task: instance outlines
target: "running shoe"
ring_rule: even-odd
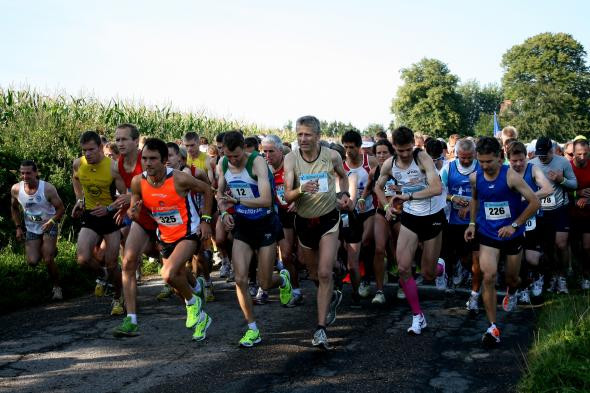
[[[466,272],[462,265],[460,261],[458,261],[455,267],[455,271],[453,276],[452,281],[455,286],[459,286],[462,283],[466,276]]]
[[[230,269],[228,276],[226,280],[227,283],[234,282],[235,282],[235,274],[233,270],[234,269]]]
[[[482,338],[482,342],[485,347],[492,347],[500,343],[500,331],[494,324],[487,329]]]
[[[161,301],[165,300],[169,298],[173,295],[174,291],[173,291],[172,287],[167,284],[165,284],[162,289],[158,294],[156,297],[157,300]]]
[[[248,291],[251,297],[256,297],[257,295],[257,294],[261,288],[257,286],[255,282],[249,282]]]
[[[552,276],[549,283],[547,288],[547,292],[554,293],[552,292],[557,292],[556,288],[557,286],[557,278],[556,276]]]
[[[442,266],[443,270],[443,273],[435,278],[435,282],[437,290],[445,290],[447,287],[447,278],[445,266],[445,261],[441,258],[439,258],[437,263]]]
[[[224,263],[222,262],[219,275],[220,278],[228,278],[230,274],[231,268],[230,264],[228,263]]]
[[[287,269],[282,269],[279,274],[283,281],[283,285],[279,287],[281,305],[286,306],[292,298],[292,286],[290,280],[290,275]]]
[[[213,284],[211,283],[207,283],[205,286],[205,298],[207,303],[212,302],[215,300],[214,289]]]
[[[328,313],[326,317],[326,325],[329,326],[333,324],[336,319],[337,313],[337,309],[341,302],[343,296],[341,291],[339,290],[334,290],[330,305],[329,304],[329,309]]]
[[[415,278],[415,282],[417,286],[420,286],[424,284],[424,277],[420,274]]]
[[[474,315],[479,313],[479,306],[478,304],[479,294],[471,294],[469,299],[466,303],[466,305],[467,309],[471,315]]]
[[[206,285],[204,277],[200,276],[199,275],[196,279],[196,280],[199,284],[199,290],[198,292],[193,289],[193,293],[198,297],[201,299],[202,303],[206,303],[205,291],[205,287]]]
[[[54,286],[52,290],[52,300],[63,300],[62,288],[58,286]]]
[[[206,332],[210,325],[211,325],[212,319],[205,311],[200,314],[199,320],[196,325],[192,338],[193,341],[203,341],[206,337]]]
[[[201,298],[197,297],[195,304],[190,305],[186,305],[187,316],[185,326],[189,329],[193,328],[197,324],[199,320],[201,308],[202,303]]]
[[[386,299],[384,294],[382,290],[378,290],[375,295],[371,302],[373,304],[382,305],[386,303]]]
[[[243,347],[252,347],[256,344],[260,343],[262,339],[260,335],[259,330],[256,330],[248,329],[243,337],[239,340],[239,345]]]
[[[370,283],[364,280],[363,279],[360,283],[359,289],[358,290],[358,294],[363,298],[368,298],[370,295]]]
[[[581,281],[581,289],[584,290],[590,290],[590,280],[583,278]]]
[[[285,307],[290,308],[292,308],[303,304],[303,295],[300,293],[294,293],[294,291],[290,300],[285,306]]]
[[[106,281],[103,280],[99,278],[97,279],[96,280],[96,284],[94,292],[94,295],[97,297],[103,297],[105,294],[107,284]]]
[[[422,330],[423,329],[427,327],[427,323],[424,314],[419,314],[417,315],[413,315],[412,323],[411,327],[408,328],[407,331],[410,335],[420,335]]]
[[[503,299],[502,306],[505,312],[510,312],[515,310],[517,306],[518,296],[518,290],[516,290],[514,294],[510,295],[507,288],[505,297]]]
[[[530,304],[531,302],[529,293],[528,289],[525,289],[519,292],[518,301],[519,304]]]
[[[313,346],[325,350],[329,350],[332,348],[329,344],[325,329],[320,328],[315,331],[313,336],[312,343]]]
[[[115,298],[113,299],[112,304],[111,315],[113,316],[118,315],[122,315],[124,314],[124,310],[123,303],[124,305],[123,297],[119,298],[120,299]]]
[[[569,292],[566,279],[564,276],[559,276],[557,280],[556,292],[559,294],[568,294]]]
[[[259,286],[256,294],[253,298],[253,303],[257,305],[263,305],[268,303],[268,293],[265,291],[260,287]]]
[[[131,337],[139,335],[138,328],[138,324],[133,324],[130,316],[126,316],[120,326],[119,326],[113,330],[113,335],[116,337]]]
[[[531,287],[531,295],[534,297],[540,297],[543,291],[544,281],[544,276],[540,275],[538,279],[532,282]]]
[[[401,300],[402,300],[406,299],[405,292],[404,292],[402,287],[400,286],[399,285],[397,292],[397,298]]]

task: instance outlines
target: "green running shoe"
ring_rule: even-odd
[[[280,299],[281,305],[286,306],[290,301],[292,297],[292,288],[290,280],[290,275],[287,269],[282,269],[280,272],[280,276],[283,280],[284,286],[280,287]]]
[[[200,319],[196,325],[192,339],[195,341],[201,341],[205,339],[206,337],[206,332],[210,325],[212,321],[212,319],[205,311],[201,314],[204,315]]]
[[[256,344],[258,344],[262,340],[259,333],[259,330],[256,330],[248,329],[244,336],[242,338],[239,342],[240,346],[245,347],[252,347]]]
[[[202,303],[201,298],[197,297],[197,301],[192,305],[186,305],[187,314],[186,325],[185,323],[186,328],[190,329],[194,327],[197,323],[199,319],[201,308]]]
[[[113,330],[113,335],[116,337],[133,337],[139,335],[138,329],[138,325],[131,322],[131,317],[127,316],[123,320],[122,324]]]
[[[202,300],[203,304],[206,302],[205,293],[205,281],[204,277],[200,276],[196,278],[197,281],[200,285],[200,290],[199,292],[195,292],[193,289],[193,293]]]

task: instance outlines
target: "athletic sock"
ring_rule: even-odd
[[[479,297],[479,292],[473,291],[472,289],[471,294],[471,296],[476,297],[476,298]]]
[[[130,318],[132,323],[135,324],[137,324],[137,314],[129,314],[128,312],[127,317],[129,317]]]
[[[202,289],[200,283],[198,279],[197,279],[194,287],[193,288],[194,292],[197,293],[201,292]]]
[[[414,315],[418,315],[422,313],[419,302],[418,293],[416,283],[413,277],[408,278],[410,279],[404,281],[401,277],[399,281],[406,296],[406,298]]]
[[[441,264],[437,262],[437,266],[436,270],[437,272],[437,276],[440,276],[445,273],[445,269],[442,264]]]
[[[301,295],[301,289],[299,288],[293,288],[292,291],[293,294],[299,296],[297,295]]]
[[[193,294],[192,298],[189,300],[185,300],[185,302],[187,306],[192,305],[194,305],[196,303],[197,299],[197,297]]]
[[[255,331],[258,331],[257,325],[255,321],[251,323],[248,323],[248,328]]]

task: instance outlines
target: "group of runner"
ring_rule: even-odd
[[[138,273],[144,256],[161,260],[161,275],[166,285],[157,298],[163,299],[175,293],[186,303],[186,324],[196,342],[204,339],[213,319],[205,310],[206,302],[215,300],[211,275],[213,243],[221,260],[220,277],[235,281],[237,298],[247,324],[239,345],[250,348],[262,340],[252,305],[266,303],[270,289],[278,287],[280,304],[292,308],[304,302],[298,278],[303,266],[317,287],[317,324],[312,337],[312,346],[330,349],[326,328],[334,322],[342,297],[342,280],[347,272],[352,288],[351,308],[361,308],[361,298],[370,297],[372,279],[376,281],[372,304],[385,304],[384,284],[389,267],[396,266],[399,277],[398,298],[406,298],[413,316],[408,333],[418,336],[428,324],[419,303],[418,281],[434,281],[439,290],[449,290],[468,281],[472,287],[466,306],[472,315],[478,313],[480,296],[490,324],[482,336],[485,346],[501,342],[496,315],[498,265],[504,260],[506,292],[502,309],[512,312],[518,303],[541,297],[543,290],[567,293],[566,273],[570,263],[570,243],[582,268],[582,289],[590,289],[590,231],[584,221],[589,215],[590,171],[587,140],[581,136],[571,143],[571,161],[554,153],[554,143],[547,137],[538,138],[532,150],[519,141],[514,127],[504,128],[501,139],[482,137],[477,140],[452,135],[448,142],[418,137],[407,126],[394,129],[390,139],[383,132],[370,141],[353,130],[344,133],[339,144],[322,142],[319,120],[307,115],[296,120],[297,139],[291,151],[275,134],[258,140],[234,130],[217,135],[214,146],[201,152],[199,135],[187,131],[180,144],[143,137],[132,123],[117,126],[114,143],[106,145],[97,132],[87,131],[80,136],[81,157],[74,161],[72,181],[77,200],[70,214],[82,224],[77,243],[77,262],[97,274],[96,296],[113,291],[111,315],[124,315],[122,323],[112,331],[118,337],[139,335],[136,298]],[[21,181],[12,187],[12,215],[18,239],[25,238],[27,260],[32,266],[42,260],[48,264],[55,300],[63,297],[55,260],[58,222],[66,212],[54,186],[39,179],[35,161],[26,160],[20,166]]]

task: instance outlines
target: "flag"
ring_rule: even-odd
[[[501,129],[500,129],[498,121],[496,112],[494,112],[493,123],[494,121],[493,128],[493,133],[494,137],[500,137],[501,133]]]

